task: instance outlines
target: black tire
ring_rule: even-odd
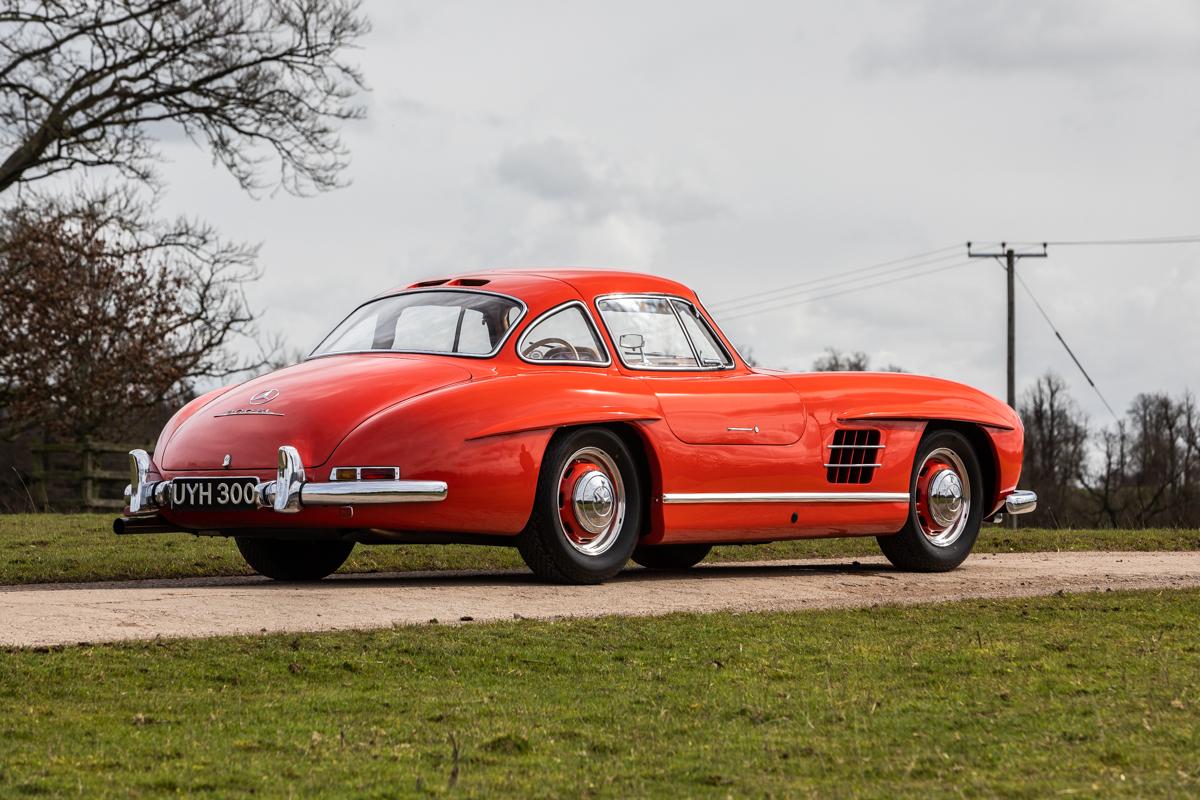
[[[542,462],[532,514],[526,527],[517,538],[518,549],[523,559],[536,576],[550,582],[570,584],[596,584],[615,575],[626,565],[639,537],[644,500],[639,472],[628,447],[615,433],[603,428],[582,428],[556,436],[548,447]],[[618,504],[614,502],[610,525],[596,542],[605,545],[602,551],[592,553],[582,552],[579,548],[589,546],[584,542],[573,544],[572,532],[578,537],[588,532],[580,530],[568,532],[568,524],[563,522],[563,513],[570,513],[571,498],[560,497],[560,482],[564,471],[580,452],[603,453],[619,475],[619,489],[614,498],[624,498],[624,514],[617,515]],[[618,481],[611,480],[611,487],[616,493]]]
[[[691,568],[702,561],[711,552],[711,545],[703,544],[677,544],[675,545],[639,546],[633,551],[632,560],[638,564],[649,569],[668,570],[683,570]]]
[[[985,511],[982,473],[975,450],[965,436],[954,430],[935,430],[926,434],[918,447],[910,480],[910,505],[909,516],[904,528],[896,534],[877,537],[880,548],[891,563],[901,569],[924,572],[939,572],[953,570],[967,558],[977,538]],[[960,461],[969,484],[969,491],[961,494],[971,497],[961,532],[953,541],[940,546],[934,543],[936,525],[924,519],[918,509],[918,482],[922,478],[921,469],[931,455],[938,451],[954,453]],[[934,532],[925,532],[934,527]]]
[[[246,562],[259,574],[275,580],[294,582],[319,580],[335,572],[347,559],[354,547],[354,543],[335,540],[290,540],[244,537],[235,537],[236,544]]]

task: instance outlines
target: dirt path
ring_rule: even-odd
[[[955,572],[931,575],[896,572],[879,559],[766,562],[704,566],[687,573],[667,574],[633,569],[602,586],[568,587],[537,584],[525,573],[421,573],[345,576],[306,586],[282,585],[255,578],[188,579],[76,585],[43,585],[0,588],[0,645],[23,647],[152,638],[385,627],[400,624],[567,617],[613,614],[644,615],[676,611],[785,610],[938,602],[958,599],[1032,596],[1071,591],[1200,587],[1200,552],[1122,553],[1054,553],[975,555]]]

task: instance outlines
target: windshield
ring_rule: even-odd
[[[364,304],[337,326],[313,352],[312,356],[376,350],[381,351],[452,354],[475,356],[493,356],[524,311],[523,305],[512,298],[473,291],[434,290],[404,293],[381,298]]]

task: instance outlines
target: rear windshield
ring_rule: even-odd
[[[377,299],[360,307],[335,328],[313,352],[312,356],[376,350],[381,351],[493,356],[525,310],[521,303],[509,297],[472,291],[434,290],[405,293]]]

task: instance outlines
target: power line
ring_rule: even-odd
[[[740,305],[753,298],[769,295],[776,296],[780,293],[807,286],[833,279],[869,272],[886,267],[936,256],[957,249],[960,245],[956,244],[900,258],[886,261],[854,269],[837,271],[825,275],[772,289],[758,291],[712,303],[709,307]],[[778,297],[771,297],[772,301]]]
[[[860,275],[832,281],[830,277],[808,282],[814,284],[810,288],[772,291],[769,296],[754,300],[745,300],[738,302],[727,301],[717,305],[726,312],[740,313],[751,310],[755,306],[774,304],[790,297],[801,296],[815,292],[821,292],[841,286],[851,285],[864,280],[871,280],[892,274],[901,273],[960,258],[959,254],[952,253],[945,255]]]
[[[1077,240],[1067,240],[1040,242],[1020,242],[1014,243],[1026,245],[1034,244],[1039,245],[1068,246],[1119,246],[1152,245],[1191,244],[1200,243],[1200,234],[1189,234],[1189,235],[1119,239]]]
[[[1030,298],[1041,315],[1064,348],[1088,383],[1093,389],[1113,418],[1119,423],[1120,419],[1115,412],[1094,381],[1083,366],[1061,333],[1057,328],[1028,285],[1018,273],[1016,278]]]
[[[715,316],[721,317],[724,322],[786,309],[830,298],[867,290],[961,267],[970,264],[969,259],[956,263],[912,274],[908,274],[887,280],[867,284],[820,295],[791,301],[777,306],[740,312],[727,316],[723,316],[718,312]]]

